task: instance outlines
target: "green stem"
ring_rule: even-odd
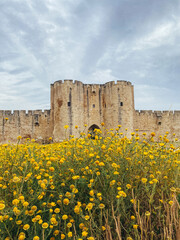
[[[44,240],[45,239],[44,234],[44,230],[43,228],[42,235],[42,240]]]
[[[5,228],[11,240],[13,240],[13,239],[10,234],[5,224],[4,222],[4,224]]]

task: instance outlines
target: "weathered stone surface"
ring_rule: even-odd
[[[26,112],[25,110],[6,111],[0,110],[0,142],[17,142],[17,136],[21,135],[23,139],[32,138],[40,142],[47,142],[50,136],[55,141],[60,141],[64,139],[69,135],[74,135],[75,137],[79,137],[79,133],[83,132],[87,133],[89,129],[96,127],[102,128],[100,123],[104,122],[104,127],[107,129],[115,128],[119,125],[122,125],[122,132],[126,132],[126,135],[130,136],[130,133],[138,129],[140,133],[146,132],[150,134],[152,131],[157,133],[157,135],[163,135],[167,130],[170,134],[169,137],[172,138],[174,132],[179,139],[180,135],[180,111],[151,111],[136,111],[134,108],[134,91],[133,86],[130,82],[124,81],[110,82],[103,84],[84,84],[80,81],[64,80],[64,82],[60,80],[51,85],[51,110],[45,110],[44,112],[40,110]],[[70,127],[66,130],[63,128],[66,124]],[[77,124],[78,129],[74,128]],[[87,124],[86,128],[83,126]]]

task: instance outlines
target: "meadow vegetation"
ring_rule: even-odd
[[[132,133],[130,139],[121,133],[120,126],[118,128],[107,132],[105,138],[98,128],[93,137],[89,134],[80,133],[80,137],[76,139],[72,136],[60,143],[52,143],[45,145],[41,145],[32,140],[28,140],[22,144],[19,136],[17,144],[0,144],[0,239],[11,240],[21,240],[25,239],[36,240],[77,239],[98,240],[105,239],[110,240],[121,239],[132,240],[140,239],[144,240],[169,239],[175,239],[179,221],[179,204],[180,200],[179,175],[180,151],[176,139],[169,144],[168,134],[159,137],[158,141],[154,141],[154,132],[149,137],[145,134],[140,138],[138,132]],[[65,125],[65,131],[69,127]]]

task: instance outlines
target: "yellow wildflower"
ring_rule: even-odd
[[[66,236],[63,234],[61,234],[61,239],[65,239]]]
[[[132,226],[134,227],[132,228],[137,229],[138,227],[138,225],[136,224]]]
[[[62,218],[64,220],[68,219],[68,216],[67,215],[63,215]]]
[[[86,210],[87,208],[89,212],[93,207],[93,204],[92,203],[88,203],[86,207]]]
[[[16,183],[20,182],[20,178],[16,176],[11,180],[15,183]]]
[[[29,224],[25,224],[23,227],[24,230],[28,230],[30,227],[30,225]]]
[[[73,235],[72,232],[68,232],[68,236],[70,239]]]
[[[63,201],[63,202],[65,205],[69,205],[69,199],[67,198],[66,197]]]
[[[143,178],[141,179],[142,183],[146,184],[145,183],[147,182],[147,178]]]
[[[57,236],[58,235],[60,231],[59,230],[55,230],[53,233],[54,236]]]
[[[67,224],[67,228],[71,228],[72,227],[72,223],[70,222],[68,223]]]
[[[86,220],[89,220],[90,216],[89,218],[89,215],[87,215],[83,218]]]
[[[100,205],[99,203],[99,208],[101,209],[105,208],[105,206],[102,202]]]
[[[3,210],[5,208],[5,204],[4,203],[0,203],[0,210]]]
[[[38,240],[41,239],[37,236],[36,236],[32,239],[34,240]]]
[[[88,234],[88,232],[86,231],[82,231],[82,237],[86,237]]]
[[[56,208],[54,211],[55,213],[59,213],[60,212],[60,208]]]
[[[46,222],[45,221],[42,225],[43,230],[44,229],[48,228],[49,224]]]

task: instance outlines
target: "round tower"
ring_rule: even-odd
[[[58,141],[66,138],[70,135],[78,135],[78,130],[74,128],[76,125],[79,126],[83,123],[84,119],[83,105],[84,99],[83,86],[82,82],[78,81],[73,82],[73,80],[63,80],[65,81],[59,80],[54,83],[51,87],[51,111],[53,130],[53,137],[55,141]],[[67,129],[64,128],[65,125],[69,125]]]
[[[105,126],[105,127],[109,129],[111,128],[115,128],[119,125],[123,126],[122,127],[122,132],[126,131],[125,129],[127,128],[127,132],[129,136],[131,131],[133,131],[133,124],[134,102],[134,91],[133,86],[131,82],[118,80],[117,83],[113,82],[109,82],[105,84],[104,83],[103,104],[103,109],[104,113],[103,115]]]

